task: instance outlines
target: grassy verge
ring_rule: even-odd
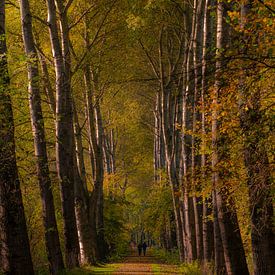
[[[89,266],[81,268],[74,269],[65,273],[67,275],[81,275],[100,274],[111,274],[117,270],[119,266],[119,264],[105,264],[107,265],[93,266]]]
[[[173,265],[176,273],[187,275],[203,275],[202,269],[200,265],[197,261],[195,261],[191,263],[180,263],[179,258],[178,251],[176,250],[170,251],[166,251],[162,249],[153,249],[152,251],[153,255],[157,258],[163,263],[167,264],[168,265]],[[158,273],[162,272],[167,271],[168,266],[154,264],[152,268],[153,268],[154,273]],[[204,273],[204,274],[208,274],[209,273]]]
[[[160,266],[157,264],[152,264],[152,269],[153,273],[160,273],[162,271]]]
[[[163,249],[158,249],[154,248],[153,250],[152,248],[152,254],[162,262],[167,264],[178,265],[180,264],[178,252],[177,250],[167,251]]]

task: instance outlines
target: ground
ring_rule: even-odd
[[[118,263],[112,263],[97,267],[87,267],[82,269],[78,269],[69,274],[73,275],[77,275],[84,274],[82,275],[99,274],[106,274],[121,275],[126,274],[130,275],[131,274],[136,275],[162,274],[166,274],[170,275],[175,274],[185,274],[179,270],[179,267],[173,265],[169,265],[161,263],[158,259],[151,255],[150,249],[148,255],[139,257],[135,251],[132,251],[122,262]]]

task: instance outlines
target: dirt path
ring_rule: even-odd
[[[125,260],[118,268],[113,274],[117,275],[128,274],[138,275],[145,274],[143,275],[150,274],[170,274],[168,275],[177,274],[181,274],[177,271],[177,267],[175,266],[161,264],[156,258],[151,255],[149,251],[147,256],[140,256],[140,257],[134,252],[132,252],[130,256],[126,257]]]
[[[130,256],[128,256],[118,269],[118,270],[113,273],[116,274],[153,274],[152,265],[155,261],[155,259],[151,256],[140,256],[142,257],[132,255]]]

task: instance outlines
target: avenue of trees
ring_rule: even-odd
[[[226,0],[35,0],[0,0],[0,273],[30,275],[41,270],[55,274],[84,265],[93,265],[126,251],[130,240],[153,240],[156,245],[167,251],[177,251],[180,262],[190,263],[197,261],[206,274],[254,275],[271,275],[275,273],[274,200],[274,186],[272,181],[273,155],[272,141],[274,98],[274,23],[275,9],[273,1],[247,0],[240,1]]]

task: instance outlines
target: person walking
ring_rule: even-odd
[[[147,245],[145,241],[142,245],[143,253],[144,257],[146,254]]]
[[[142,252],[143,246],[140,242],[138,245],[138,253],[140,257]]]

